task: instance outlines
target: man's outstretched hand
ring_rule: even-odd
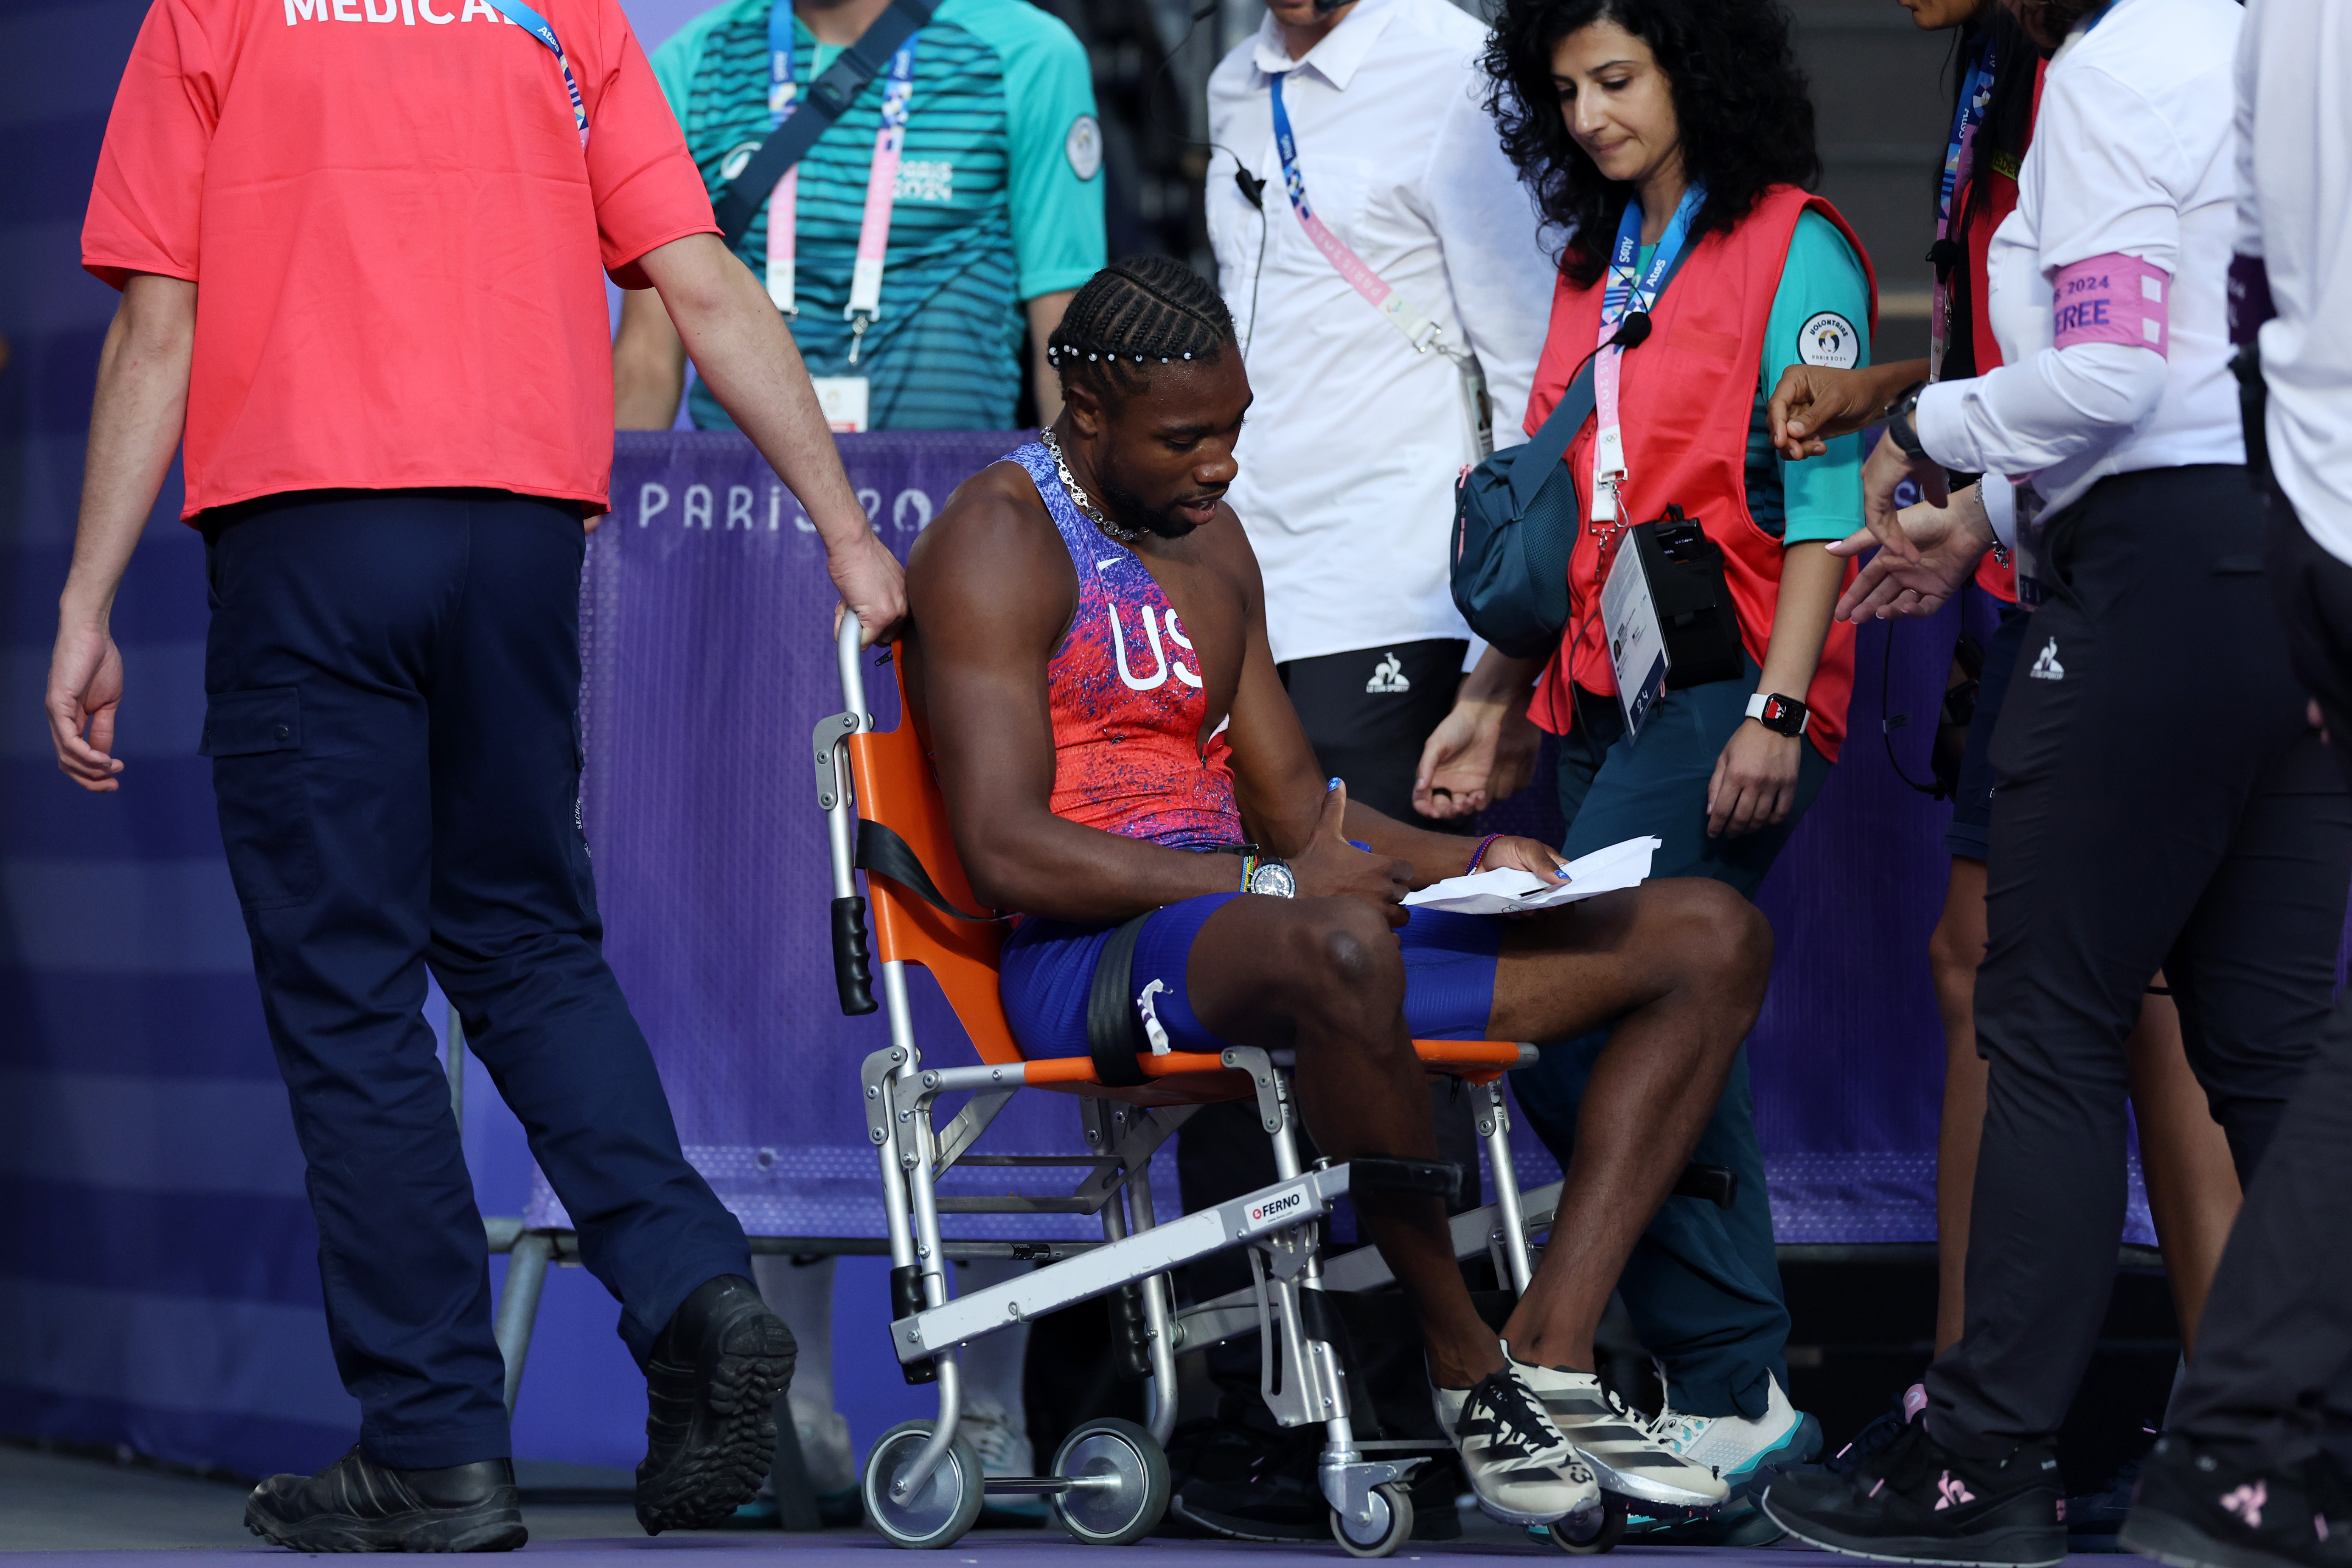
[[[1789,366],[1767,403],[1769,437],[1782,456],[1792,461],[1823,455],[1827,440],[1856,432],[1878,419],[1897,392],[1926,377],[1926,361],[1908,361],[1848,370],[1798,363]]]
[[[70,779],[92,793],[115,792],[122,763],[111,755],[117,710],[123,690],[123,668],[119,650],[103,625],[62,624],[54,648],[45,702],[60,769]]]
[[[1289,861],[1299,897],[1356,897],[1381,909],[1391,927],[1402,927],[1410,918],[1401,902],[1412,887],[1412,864],[1356,848],[1345,837],[1346,785],[1335,782],[1327,791],[1315,828],[1304,851]]]

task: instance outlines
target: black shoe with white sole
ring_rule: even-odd
[[[1883,1451],[1847,1474],[1815,1472],[1785,1475],[1773,1482],[1761,1500],[1765,1513],[1792,1537],[1824,1550],[1881,1561],[1950,1565],[1954,1568],[2052,1568],[2067,1555],[2063,1489],[2054,1457],[2044,1447],[2020,1447],[2000,1461],[1973,1460],[1953,1453],[1933,1440],[1922,1423],[1913,1423]]]
[[[2352,1489],[2342,1468],[2326,1454],[2293,1468],[2227,1459],[2213,1450],[2198,1450],[2179,1436],[2167,1435],[2143,1464],[2135,1501],[2117,1538],[2122,1549],[2178,1568],[2352,1568]]]
[[[245,1514],[247,1528],[272,1544],[307,1552],[479,1552],[513,1550],[527,1542],[510,1462],[503,1458],[442,1468],[399,1470],[375,1463],[355,1447],[328,1468],[313,1476],[282,1474],[262,1481],[250,1494]]]
[[[707,1282],[688,1297],[659,1335],[646,1364],[648,1452],[636,1469],[635,1511],[646,1532],[714,1526],[751,1498],[771,1469],[778,1438],[772,1409],[790,1384],[797,1349],[788,1328],[764,1304],[751,1282],[739,1276],[722,1276]]]

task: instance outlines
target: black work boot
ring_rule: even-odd
[[[2265,1464],[2256,1456],[2233,1461],[2214,1451],[2195,1449],[2181,1436],[2167,1435],[2142,1466],[2133,1505],[2118,1536],[2121,1548],[2179,1568],[2352,1568],[2352,1492],[2340,1468],[2326,1454],[2295,1468]]]
[[[752,1497],[771,1468],[777,1441],[773,1405],[789,1385],[797,1350],[787,1326],[766,1307],[751,1280],[731,1274],[710,1279],[691,1294],[657,1337],[646,1367],[648,1392],[647,1455],[636,1469],[635,1514],[647,1533],[714,1525]]]
[[[387,1551],[426,1552],[509,1551],[526,1543],[511,1463],[505,1458],[440,1468],[401,1470],[376,1464],[355,1447],[317,1476],[278,1475],[262,1482],[251,1492],[244,1518],[249,1531],[276,1545],[309,1552]]]

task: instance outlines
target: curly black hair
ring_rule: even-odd
[[[1606,179],[1570,134],[1552,75],[1552,52],[1560,40],[1597,21],[1612,21],[1649,45],[1671,86],[1686,175],[1707,189],[1693,236],[1730,230],[1771,184],[1787,184],[1811,188],[1822,175],[1808,79],[1793,56],[1788,16],[1777,0],[1504,0],[1486,48],[1486,107],[1497,122],[1503,148],[1535,196],[1546,226],[1562,236],[1561,270],[1572,283],[1588,288],[1604,272],[1609,247],[1632,191],[1628,184]]]

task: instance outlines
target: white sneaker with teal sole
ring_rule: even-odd
[[[1710,1510],[1727,1500],[1728,1489],[1706,1463],[1674,1452],[1652,1436],[1645,1415],[1624,1405],[1591,1373],[1529,1363],[1517,1357],[1507,1340],[1501,1344],[1511,1368],[1543,1403],[1546,1413],[1591,1468],[1601,1487],[1635,1504],[1696,1511]]]
[[[1651,1425],[1650,1434],[1657,1442],[1685,1458],[1715,1470],[1738,1498],[1766,1472],[1811,1460],[1818,1454],[1822,1441],[1819,1426],[1812,1416],[1796,1410],[1776,1380],[1768,1376],[1769,1398],[1767,1410],[1759,1417],[1696,1415],[1665,1408]]]

